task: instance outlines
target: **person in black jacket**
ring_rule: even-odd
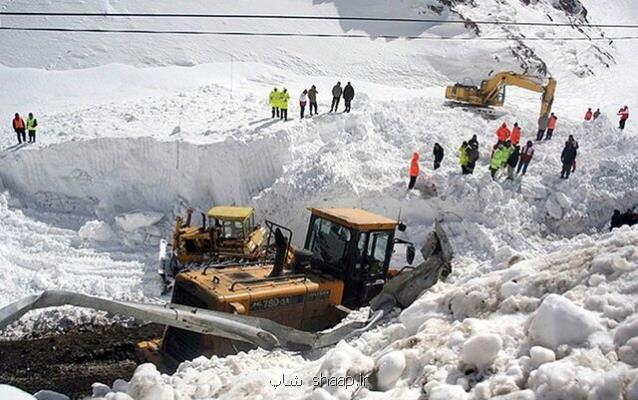
[[[571,142],[565,142],[565,146],[561,154],[562,169],[561,174],[561,179],[568,179],[573,165],[576,159],[577,152],[576,149]]]
[[[444,149],[438,144],[440,143],[435,143],[433,151],[434,159],[434,170],[438,169],[439,168],[444,157]]]
[[[354,89],[349,81],[345,87],[344,86],[343,93],[344,103],[345,107],[344,112],[348,112],[349,113],[351,109],[351,102],[353,99],[355,94]]]
[[[514,148],[507,160],[507,169],[508,179],[513,181],[515,173],[514,175],[514,173],[520,158],[520,148],[518,145],[514,145]]]

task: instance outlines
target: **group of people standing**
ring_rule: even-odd
[[[629,111],[628,106],[625,105],[619,109],[617,114],[619,117],[619,129],[624,130],[626,123],[629,118]],[[584,119],[586,121],[592,121],[596,120],[600,117],[601,113],[598,107],[596,111],[592,111],[592,108],[588,108],[585,114]]]
[[[537,141],[541,141],[545,136],[545,140],[551,140],[553,133],[556,128],[558,118],[556,116],[552,111],[551,115],[543,114],[539,117],[538,124]]]
[[[285,121],[289,120],[287,112],[289,105],[290,96],[285,87],[281,92],[276,87],[269,93],[269,103],[272,109],[272,118],[279,118]],[[355,95],[354,89],[349,81],[345,87],[341,87],[341,82],[338,82],[332,89],[332,93],[333,97],[330,112],[337,111],[341,97],[343,97],[345,107],[344,112],[351,112],[351,103]],[[309,116],[318,115],[317,98],[318,91],[315,85],[312,85],[310,89],[304,89],[299,97],[300,117],[302,120],[305,116],[306,106],[309,106]]]
[[[36,139],[36,129],[38,125],[37,119],[34,117],[33,113],[29,113],[26,123],[19,113],[15,113],[12,123],[13,128],[17,136],[18,144],[27,143],[27,139],[26,135],[28,132],[28,143],[35,143]]]

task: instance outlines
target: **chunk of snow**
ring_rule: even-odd
[[[556,359],[555,353],[551,350],[540,346],[533,346],[530,350],[531,361],[533,368],[537,368],[541,365],[546,363],[555,361]]]
[[[82,240],[89,241],[109,241],[113,239],[114,234],[110,226],[106,222],[95,220],[86,222],[78,231],[78,235]]]
[[[120,215],[115,217],[115,221],[118,226],[123,230],[127,232],[132,232],[138,229],[142,228],[146,228],[151,226],[159,222],[163,218],[163,214],[154,212],[133,212]]]
[[[527,389],[525,390],[518,391],[503,395],[492,397],[491,400],[535,400],[536,396],[532,390]]]
[[[465,363],[476,366],[481,369],[490,365],[496,358],[502,347],[502,340],[500,336],[495,334],[484,334],[473,336],[464,343],[462,351],[462,358]]]
[[[562,344],[574,345],[576,346],[584,344],[591,334],[596,331],[602,329],[601,325],[592,313],[580,307],[561,295],[551,294],[546,297],[532,317],[528,330],[528,335],[533,344],[537,344],[555,350]]]
[[[4,384],[0,384],[0,399],[5,400],[35,400],[35,398],[29,394],[28,394],[17,388]]]
[[[461,386],[455,385],[442,384],[438,382],[431,382],[426,384],[424,388],[425,392],[429,395],[428,400],[464,400],[468,399],[468,395]]]
[[[67,396],[53,391],[47,390],[41,390],[34,394],[34,397],[38,400],[69,400],[71,399]]]
[[[406,359],[404,353],[401,351],[394,351],[384,355],[378,360],[376,378],[377,376],[377,384],[380,390],[386,391],[392,388],[396,383],[404,372],[406,365]]]

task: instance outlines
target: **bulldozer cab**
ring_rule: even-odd
[[[211,228],[219,229],[219,236],[220,240],[225,241],[232,240],[243,241],[248,238],[254,227],[254,209],[247,207],[221,206],[211,207],[207,214]]]
[[[389,263],[393,252],[395,229],[399,222],[359,209],[342,208],[322,209],[312,208],[304,249],[312,253],[310,264],[311,268],[341,279],[344,283],[344,305],[351,308],[356,308],[366,304],[381,290],[388,276]]]

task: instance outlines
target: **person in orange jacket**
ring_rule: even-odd
[[[408,189],[413,189],[420,172],[419,159],[419,154],[418,152],[414,152],[410,163],[409,173],[410,177]]]
[[[556,127],[557,123],[557,118],[554,113],[551,113],[548,123],[548,128],[546,134],[545,140],[550,140]]]
[[[592,120],[593,116],[593,113],[591,108],[588,108],[588,109],[583,120],[588,121]]]
[[[505,121],[501,126],[497,131],[497,135],[498,141],[503,143],[507,141],[512,133],[510,131]]]
[[[23,144],[21,143],[26,142],[26,125],[23,118],[18,114],[20,113],[16,113],[14,118],[12,122],[13,128],[17,136],[18,140],[18,144]]]
[[[520,141],[522,133],[518,123],[515,123],[511,133],[510,140],[513,145],[518,145]]]

